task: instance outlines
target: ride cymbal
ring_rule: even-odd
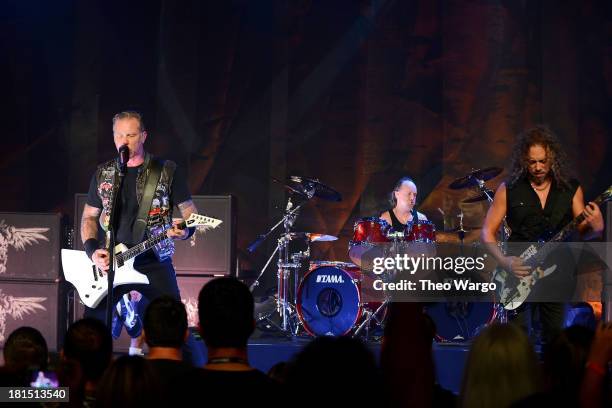
[[[491,167],[487,168],[475,170],[465,176],[462,177],[455,180],[449,184],[449,188],[454,189],[461,189],[469,187],[478,186],[478,180],[485,181],[489,180],[495,177],[501,173],[504,169],[497,167]]]
[[[310,197],[314,196],[323,199],[331,201],[341,201],[342,198],[341,194],[332,188],[322,183],[317,179],[309,178],[298,176],[292,176],[288,179],[295,189]]]

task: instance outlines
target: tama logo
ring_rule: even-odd
[[[340,275],[318,275],[316,281],[318,283],[344,283],[343,277]]]

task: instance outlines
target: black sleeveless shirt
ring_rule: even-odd
[[[507,187],[507,222],[512,231],[508,241],[515,242],[533,242],[539,239],[547,239],[557,232],[573,219],[572,200],[579,184],[576,180],[570,180],[570,188],[559,186],[552,180],[545,206],[542,210],[539,197],[530,185],[529,181],[525,176],[512,185]]]
[[[406,224],[402,224],[399,220],[394,213],[393,209],[389,209],[388,211],[392,222],[391,225],[393,230],[397,232],[402,232],[406,228]]]

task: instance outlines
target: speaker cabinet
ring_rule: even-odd
[[[46,281],[53,282],[61,278],[60,269],[60,250],[64,227],[62,218],[60,214],[28,213],[0,213],[0,280],[13,280]]]
[[[232,196],[194,196],[193,201],[198,209],[198,213],[224,221],[220,226],[214,229],[201,232],[197,230],[190,239],[183,241],[175,241],[176,249],[173,261],[177,274],[210,275],[229,275],[233,273],[235,268],[235,201]],[[175,210],[174,214],[181,214]]]
[[[62,345],[68,322],[66,309],[67,303],[65,293],[67,285],[63,282],[39,282],[35,283],[22,281],[1,281],[0,286],[0,348],[3,348],[5,342],[11,332],[22,326],[30,326],[39,330],[45,338],[50,351],[59,351]]]

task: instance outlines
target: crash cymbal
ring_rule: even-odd
[[[335,241],[339,238],[338,237],[330,235],[314,233],[306,233],[306,234],[309,238],[311,242],[328,242]]]
[[[293,232],[288,234],[290,239],[307,239],[311,242],[330,242],[339,239],[335,236],[320,233],[298,232]]]
[[[292,194],[296,195],[303,199],[307,200],[310,198],[307,194],[303,192],[301,188],[298,189],[289,185],[284,183],[281,181],[273,177],[271,177],[272,180],[277,183],[281,185]]]
[[[317,179],[309,178],[298,176],[290,176],[289,182],[291,186],[309,197],[315,196],[319,198],[331,201],[341,201],[342,197],[341,194],[332,188],[322,183]]]
[[[455,180],[450,184],[449,183],[449,188],[454,189],[460,189],[469,187],[478,186],[477,180],[487,181],[495,177],[500,174],[503,170],[502,168],[494,167],[490,167],[482,169],[475,170],[463,177],[459,178]]]
[[[483,191],[481,193],[475,196],[462,200],[462,203],[471,203],[488,200],[487,193],[486,195]],[[494,197],[495,192],[491,190],[487,189],[488,194],[491,198]]]

